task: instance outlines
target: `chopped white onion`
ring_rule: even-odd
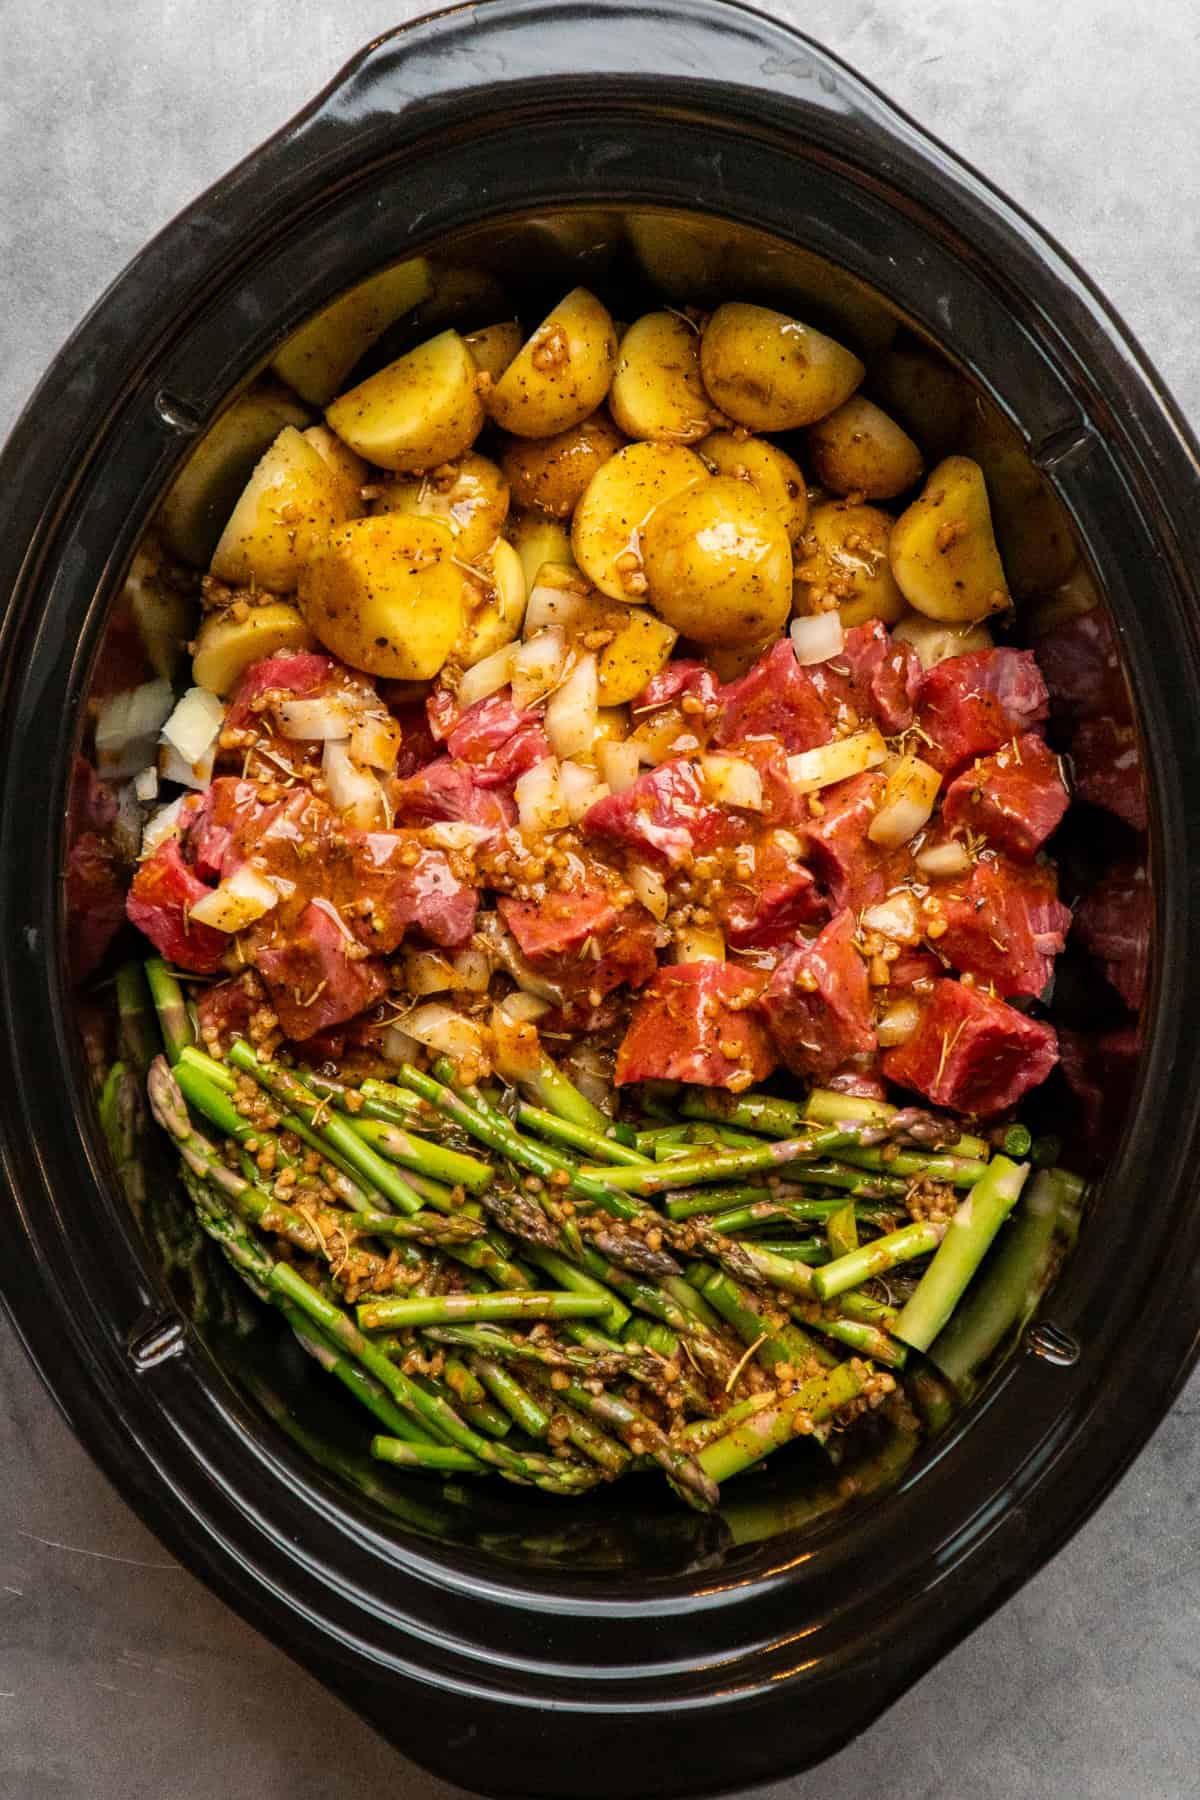
[[[348,747],[352,759],[362,767],[389,773],[395,766],[401,743],[401,730],[392,718],[365,716],[359,718],[352,727]]]
[[[878,1019],[876,1027],[879,1045],[883,1048],[892,1047],[903,1043],[913,1035],[920,1021],[922,1005],[914,996],[904,996],[893,1001]]]
[[[871,727],[841,739],[788,757],[787,763],[789,779],[800,792],[812,792],[878,766],[887,757],[887,746],[878,729]]]
[[[382,1053],[385,1060],[394,1065],[399,1065],[412,1062],[421,1049],[419,1041],[401,1028],[394,1025],[385,1030],[382,1040]]]
[[[214,889],[189,908],[189,919],[227,933],[236,933],[275,907],[279,897],[273,885],[248,863],[243,863]]]
[[[462,673],[457,692],[457,702],[463,710],[488,697],[510,683],[517,646],[510,642],[481,659]]]
[[[404,988],[413,998],[422,998],[428,995],[452,991],[459,985],[455,972],[448,959],[430,948],[405,952],[403,967]]]
[[[693,963],[705,961],[722,962],[726,960],[725,940],[721,929],[716,926],[687,925],[676,931],[673,936],[671,954],[672,961],[676,963]]]
[[[471,849],[494,835],[491,827],[471,823],[467,821],[437,821],[421,829],[422,839],[431,846],[448,850],[462,851]]]
[[[382,789],[375,775],[358,768],[352,760],[345,741],[326,740],[323,754],[322,770],[331,804],[349,823],[362,829],[370,829],[379,824],[384,811]]]
[[[909,889],[900,889],[863,911],[862,922],[867,929],[879,933],[896,943],[908,944],[917,942],[923,934],[923,922],[916,896]]]
[[[160,730],[172,711],[172,691],[168,680],[159,679],[112,696],[102,702],[95,725],[95,743],[97,771],[105,779],[121,779],[135,775],[153,758]]]
[[[147,857],[164,842],[178,833],[180,816],[185,797],[180,795],[170,803],[161,807],[152,815],[143,828],[141,844],[141,857]]]
[[[967,872],[970,867],[971,859],[966,847],[955,838],[947,841],[922,848],[913,859],[921,872],[934,879],[956,877]]]
[[[311,698],[300,698],[281,701],[274,708],[281,736],[289,740],[319,742],[348,738],[354,723],[354,714],[343,698],[333,695]]]
[[[868,827],[868,838],[884,848],[896,848],[908,842],[925,826],[932,814],[941,783],[941,776],[938,770],[910,753],[902,757],[889,774],[881,805]]]
[[[463,992],[478,993],[486,992],[490,983],[493,966],[492,960],[483,949],[472,944],[454,953],[452,962],[455,984]]]
[[[840,654],[844,647],[845,635],[839,611],[835,610],[794,618],[790,624],[789,632],[798,663],[804,666],[816,665]]]
[[[162,727],[162,740],[174,749],[185,764],[196,765],[206,757],[214,746],[224,720],[225,708],[221,700],[206,689],[194,686],[185,692]]]
[[[481,1053],[484,1047],[483,1033],[479,1025],[457,1012],[453,1006],[443,1002],[432,1001],[408,1014],[403,1021],[403,1028],[407,1034],[429,1048],[452,1057]]]
[[[534,1023],[551,1009],[551,1002],[533,994],[518,990],[505,997],[499,1004],[499,1010],[516,1023]]]
[[[134,781],[134,788],[137,799],[142,802],[150,802],[157,798],[158,790],[158,772],[154,765],[149,765],[138,773]]]
[[[609,790],[601,780],[596,770],[582,764],[568,760],[561,763],[559,772],[562,797],[570,822],[577,823],[593,803],[607,794]]]
[[[549,757],[536,764],[517,780],[514,789],[521,831],[538,836],[561,829],[569,823],[559,777],[559,766],[555,758]]]
[[[626,791],[638,778],[641,766],[638,746],[628,741],[604,740],[595,746],[596,761],[603,780],[610,792],[616,794]]]
[[[762,779],[758,768],[751,762],[741,757],[719,754],[700,756],[699,762],[702,778],[712,799],[719,804],[754,811],[763,811],[764,803]]]
[[[968,653],[990,649],[994,643],[987,625],[979,624],[956,625],[938,621],[913,610],[892,627],[892,637],[910,645],[925,670],[931,669],[942,661]]]
[[[587,591],[578,574],[565,565],[545,564],[539,569],[527,602],[524,621],[524,633],[527,639],[549,626],[567,627],[581,614],[587,599]]]
[[[528,709],[558,685],[563,673],[565,656],[562,633],[557,627],[543,630],[517,649],[514,655],[511,679],[513,705],[520,710]]]
[[[644,864],[632,864],[626,873],[629,885],[640,902],[660,924],[666,919],[669,904],[667,890],[662,876],[655,870]]]
[[[173,744],[163,742],[158,747],[158,771],[161,778],[198,791],[204,791],[211,782],[215,765],[215,744],[195,763],[186,762]]]
[[[598,675],[595,655],[588,653],[580,656],[568,677],[549,699],[545,714],[545,729],[552,748],[558,757],[563,758],[585,754],[591,749],[595,733],[598,708]]]

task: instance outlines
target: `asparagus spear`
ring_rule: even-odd
[[[817,1424],[829,1418],[863,1391],[864,1377],[861,1366],[848,1361],[799,1385],[791,1395],[779,1401],[775,1407],[755,1412],[739,1420],[730,1431],[700,1451],[697,1459],[707,1475],[719,1483],[737,1474],[802,1433],[802,1426]]]
[[[485,1474],[487,1469],[471,1454],[453,1446],[415,1443],[392,1436],[376,1435],[371,1442],[371,1453],[376,1459],[404,1469],[441,1473]]]
[[[185,1047],[193,1043],[195,1038],[182,989],[178,980],[163,959],[156,957],[147,960],[144,966],[146,979],[157,1016],[160,1030],[169,1062],[174,1064]]]
[[[396,1125],[365,1117],[349,1115],[350,1129],[388,1160],[449,1185],[462,1187],[472,1194],[479,1194],[488,1187],[494,1176],[490,1164],[430,1141]]]
[[[142,963],[129,961],[118,970],[116,984],[121,1053],[140,1076],[144,1076],[159,1047],[159,1035]]]
[[[593,1318],[606,1312],[606,1301],[589,1296],[555,1291],[525,1290],[511,1293],[498,1291],[476,1294],[448,1294],[440,1296],[382,1296],[357,1306],[357,1319],[361,1330],[401,1329],[433,1324],[510,1320],[535,1320]]]
[[[1017,1202],[1029,1169],[1001,1155],[995,1157],[955,1213],[933,1260],[895,1325],[895,1335],[917,1350],[927,1350],[946,1323],[1000,1227]]]
[[[440,1441],[396,1406],[379,1383],[357,1364],[344,1357],[341,1352],[298,1308],[284,1301],[279,1307],[302,1348],[328,1372],[334,1375],[374,1416],[392,1435],[412,1442],[429,1444]]]
[[[562,1393],[571,1406],[618,1436],[634,1456],[648,1455],[664,1469],[677,1492],[689,1503],[701,1510],[709,1510],[719,1503],[719,1494],[715,1480],[706,1473],[699,1459],[671,1442],[656,1424],[625,1399],[604,1392],[596,1394],[577,1384],[570,1384]]]
[[[594,1168],[581,1171],[591,1179],[600,1179],[607,1188],[640,1195],[652,1195],[697,1184],[723,1181],[750,1173],[770,1171],[815,1158],[854,1142],[856,1132],[830,1128],[804,1136],[764,1143],[748,1148],[712,1150],[658,1165],[599,1170]]]
[[[894,1232],[862,1245],[849,1253],[814,1270],[812,1274],[812,1288],[819,1299],[828,1300],[885,1272],[901,1263],[927,1254],[938,1247],[946,1232],[946,1226],[928,1221],[910,1223]]]
[[[608,1134],[612,1126],[602,1133],[562,1118],[544,1109],[522,1102],[516,1107],[516,1122],[543,1138],[572,1150],[582,1151],[598,1161],[616,1165],[637,1166],[644,1165],[648,1158]]]

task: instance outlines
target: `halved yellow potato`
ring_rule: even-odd
[[[893,638],[911,645],[924,669],[930,669],[946,659],[989,649],[994,645],[991,633],[985,623],[952,624],[933,619],[914,611],[907,611],[892,627]]]
[[[575,560],[567,527],[557,521],[534,513],[524,513],[509,518],[508,538],[519,558],[525,578],[527,591],[532,592],[540,569],[547,563],[574,567]]]
[[[665,667],[678,637],[678,631],[646,607],[622,607],[623,617],[608,620],[599,630],[613,630],[613,639],[597,651],[598,701],[602,708],[617,708],[635,698],[651,678]],[[615,612],[620,603],[608,602],[610,612]]]
[[[287,601],[274,601],[247,609],[244,617],[236,618],[231,610],[207,615],[197,635],[193,660],[193,680],[196,686],[224,697],[232,691],[245,669],[260,659],[285,651],[313,649],[316,643],[297,607]]]
[[[549,437],[581,422],[600,405],[608,391],[616,362],[617,344],[611,316],[599,300],[585,288],[574,288],[546,317],[488,393],[488,411],[502,428],[520,437]]]
[[[376,465],[396,472],[422,472],[463,454],[471,447],[483,424],[484,411],[479,392],[479,370],[459,333],[449,329],[421,345],[338,398],[325,412],[329,427],[357,453]]]
[[[732,682],[747,672],[776,640],[775,634],[771,633],[765,638],[740,644],[707,647],[706,660],[721,683]]]
[[[465,622],[464,576],[454,559],[454,542],[448,526],[439,521],[399,514],[355,520],[334,532],[312,552],[302,573],[299,594],[302,611],[311,631],[337,658],[366,673],[401,680],[427,680],[439,672]]]
[[[629,438],[676,444],[690,444],[707,434],[713,422],[713,408],[701,379],[698,329],[677,313],[659,310],[640,317],[622,336],[608,404],[616,424]]]
[[[194,447],[161,504],[158,522],[168,548],[192,566],[206,568],[231,511],[257,462],[285,426],[305,427],[310,416],[293,395],[276,383],[266,381],[246,390],[222,413]]]
[[[857,394],[806,431],[808,462],[816,478],[830,491],[839,495],[858,494],[868,500],[888,499],[913,486],[923,473],[923,460],[918,446],[894,420],[870,401]]]
[[[212,556],[212,574],[233,585],[251,585],[282,593],[293,590],[312,546],[349,515],[345,484],[295,427],[288,426],[280,433],[256,467],[228,521]]]
[[[519,556],[506,540],[497,537],[486,554],[472,565],[478,574],[473,578],[468,575],[465,586],[466,620],[452,648],[452,660],[464,668],[469,668],[516,639],[521,630],[527,599],[527,584]]]
[[[345,293],[292,334],[276,354],[272,365],[277,373],[308,402],[319,407],[330,401],[360,358],[394,321],[413,309],[429,295],[432,285],[429,265],[424,258],[416,258],[382,271]]]
[[[812,424],[845,402],[858,386],[866,371],[857,356],[830,338],[784,313],[735,301],[716,308],[703,329],[700,354],[703,382],[714,403],[733,420],[755,431],[784,431]]]
[[[778,446],[763,439],[751,437],[739,438],[735,433],[721,431],[712,433],[696,445],[697,452],[716,473],[748,481],[768,508],[777,516],[794,546],[803,531],[808,517],[809,503],[805,477],[798,464]]]
[[[569,517],[599,466],[622,447],[625,440],[603,413],[597,413],[566,430],[544,439],[511,438],[503,451],[502,464],[517,503],[557,518]]]
[[[636,600],[646,593],[646,578],[642,568],[639,534],[656,507],[680,491],[710,479],[704,464],[692,450],[679,446],[634,443],[619,451],[599,468],[576,506],[570,538],[576,562],[596,587],[613,599]]]
[[[509,488],[499,468],[491,460],[471,451],[451,463],[444,464],[416,479],[406,478],[386,483],[370,508],[374,514],[402,513],[439,519],[449,526],[455,542],[455,554],[460,561],[473,563],[491,547],[504,525],[509,505]]]
[[[796,553],[793,611],[801,615],[837,608],[846,629],[875,617],[888,624],[906,612],[906,602],[893,576],[888,556],[893,518],[877,507],[828,500],[814,508]]]
[[[643,531],[643,559],[650,600],[656,611],[681,633],[703,644],[732,644],[759,639],[782,626],[789,616],[792,593],[792,554],[787,535],[777,516],[766,506],[750,484],[732,477],[718,476],[674,495],[653,511]]]
[[[346,516],[358,516],[367,509],[360,490],[370,480],[368,465],[325,425],[308,427],[301,435],[320,456],[337,479],[346,509]]]
[[[955,623],[978,621],[1012,604],[993,531],[986,484],[980,464],[961,456],[950,456],[932,471],[921,494],[892,525],[889,552],[892,573],[904,597],[914,609],[934,619]]]
[[[519,320],[505,321],[464,334],[464,341],[478,369],[495,382],[513,360],[521,347],[522,335]]]

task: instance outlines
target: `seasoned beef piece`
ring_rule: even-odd
[[[401,730],[401,741],[396,763],[392,772],[398,780],[408,779],[438,757],[438,741],[430,727],[425,707],[419,703],[407,701],[390,702],[387,695],[388,683],[380,683],[380,693]]]
[[[916,721],[926,738],[921,757],[944,773],[956,773],[966,762],[1000,748],[1004,743],[1045,720],[1048,712],[1047,690],[1032,652],[1002,647],[946,659],[923,674]]]
[[[846,666],[849,670],[857,709],[864,721],[874,719],[885,736],[893,736],[911,728],[922,677],[920,662],[910,645],[899,640],[893,640],[881,620],[873,619],[850,629],[846,634],[843,649],[832,661],[834,666]]]
[[[508,796],[486,788],[479,783],[476,771],[464,764],[443,756],[406,779],[393,783],[389,791],[394,824],[418,827],[440,822],[459,821],[482,827],[497,836],[516,821],[516,809]]]
[[[1086,719],[1077,728],[1070,746],[1076,792],[1079,797],[1112,813],[1136,830],[1145,831],[1147,824],[1147,797],[1134,728],[1108,715]]]
[[[224,1044],[236,1036],[248,1036],[252,1017],[263,1001],[253,990],[258,986],[252,971],[244,971],[229,979],[204,988],[196,1000],[201,1039],[206,1041],[213,1031]]]
[[[1020,859],[1031,859],[1060,822],[1070,802],[1058,759],[1038,734],[1028,733],[973,764],[951,783],[944,796],[942,816],[945,825],[962,825],[985,836],[990,845]]]
[[[71,845],[66,858],[65,903],[71,980],[77,984],[97,967],[126,916],[125,874],[112,843],[98,832],[82,832]]]
[[[358,957],[359,947],[324,907],[310,902],[292,928],[256,949],[255,964],[268,989],[272,1007],[286,1036],[299,1042],[355,1016],[384,996],[389,986],[387,973],[381,961]]]
[[[805,863],[781,846],[770,833],[755,845],[755,871],[743,881],[733,872],[726,873],[716,909],[727,941],[736,949],[773,947],[787,942],[802,925],[816,922],[828,912],[828,904]]]
[[[342,673],[342,667],[328,656],[307,652],[291,652],[265,658],[249,666],[243,674],[231,698],[225,721],[225,729],[242,729],[254,723],[256,718],[254,703],[267,693],[279,690],[294,698],[312,698],[333,687]]]
[[[848,909],[838,912],[815,940],[798,942],[774,970],[762,1002],[772,1039],[786,1065],[797,1074],[824,1077],[851,1058],[877,1048],[865,962],[854,946],[856,928],[853,914]]]
[[[639,996],[617,1057],[615,1078],[618,1085],[649,1079],[673,1080],[740,1090],[766,1077],[777,1063],[755,1003],[762,983],[754,973],[731,964],[708,961],[662,967]]]
[[[510,784],[528,769],[550,755],[550,746],[540,722],[532,713],[514,707],[508,689],[475,703],[464,712],[447,735],[446,745],[451,757],[470,765],[475,783],[481,787],[490,788]]]
[[[1148,969],[1152,910],[1152,895],[1144,863],[1119,865],[1093,887],[1079,905],[1075,918],[1075,936],[1098,962],[1107,980],[1130,1009],[1136,1011],[1144,1000]]]
[[[1129,716],[1129,699],[1108,614],[1101,608],[1065,620],[1039,639],[1035,652],[1056,714],[1079,719],[1106,714],[1125,722]]]
[[[651,679],[631,703],[631,712],[635,717],[688,695],[698,699],[706,707],[716,702],[718,695],[718,684],[710,668],[699,661],[681,659],[670,663]]]
[[[976,986],[950,980],[937,981],[914,1034],[904,1044],[883,1052],[882,1067],[887,1078],[899,1086],[917,1092],[939,1107],[985,1117],[1006,1109],[1044,1080],[1058,1059],[1057,1037],[1051,1026],[1030,1018]]]
[[[889,873],[897,857],[874,843],[867,836],[868,828],[881,802],[887,779],[880,771],[867,771],[823,789],[819,797],[822,813],[807,823],[808,854],[815,875],[830,892],[836,905],[858,910],[880,898],[889,886]]]
[[[981,857],[968,874],[935,888],[947,930],[933,940],[938,954],[961,973],[969,973],[1003,995],[1040,993],[1053,973],[1054,958],[1062,951],[1071,921],[1071,911],[1058,900],[1056,875],[1052,865],[1020,865],[1001,857]]]
[[[709,801],[693,763],[676,757],[643,774],[624,792],[607,796],[592,804],[581,821],[585,836],[601,839],[661,866],[678,867],[716,846],[737,827],[729,814]]]
[[[444,850],[416,845],[411,833],[400,831],[347,832],[357,897],[370,903],[370,912],[354,917],[354,932],[373,953],[387,954],[397,948],[409,929],[414,929],[438,947],[459,947],[471,937],[478,905],[478,890],[455,877]]]
[[[656,972],[655,925],[643,907],[617,908],[602,885],[573,892],[550,892],[541,903],[501,897],[497,907],[523,955],[534,969],[556,983],[568,995],[603,996],[622,983],[639,988]]]
[[[811,670],[798,664],[790,639],[784,637],[741,678],[721,689],[719,697],[720,711],[714,735],[716,744],[725,745],[759,736],[777,739],[787,752],[799,752],[826,743],[833,737],[832,692],[823,692]]]
[[[138,869],[126,899],[126,913],[131,922],[147,936],[164,958],[181,968],[197,973],[211,973],[218,968],[231,940],[213,927],[189,922],[188,909],[212,890],[184,862],[178,837],[166,839]]]

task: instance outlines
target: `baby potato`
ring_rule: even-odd
[[[521,344],[521,328],[519,322],[515,319],[499,323],[465,334],[464,341],[478,369],[495,382],[518,354]]]
[[[539,571],[546,563],[573,567],[575,562],[568,531],[562,524],[534,513],[524,513],[509,520],[508,537],[520,561],[528,591],[532,592]]]
[[[716,473],[748,481],[768,508],[778,517],[794,546],[804,529],[809,509],[807,486],[803,472],[789,455],[773,443],[757,438],[740,439],[731,432],[713,432],[696,446],[698,453]]]
[[[609,396],[609,408],[617,425],[629,438],[686,445],[704,436],[712,424],[712,407],[700,376],[699,331],[676,313],[661,311],[646,314],[631,325],[621,338],[616,369]]]
[[[511,438],[502,453],[502,466],[518,503],[557,518],[569,517],[599,466],[623,446],[624,440],[604,414],[599,412],[564,431],[546,439]]]
[[[195,445],[162,502],[158,522],[169,549],[192,566],[206,568],[231,511],[257,463],[285,426],[305,427],[309,416],[294,396],[277,383],[269,381],[254,384],[229,405]]]
[[[517,436],[536,438],[551,437],[586,419],[600,404],[610,387],[617,351],[615,331],[608,310],[587,289],[575,288],[551,311],[488,392],[488,409],[499,426]]]
[[[743,676],[776,640],[773,632],[760,640],[736,645],[712,646],[708,649],[706,660],[720,683],[729,683]]]
[[[422,257],[386,269],[348,291],[294,332],[279,349],[272,365],[281,378],[313,406],[323,406],[332,399],[357,362],[391,324],[425,300],[432,288],[429,264]]]
[[[212,557],[211,570],[219,579],[234,585],[252,585],[283,593],[294,589],[312,545],[349,516],[345,485],[298,430],[287,425],[260,460],[228,520]]]
[[[465,585],[466,621],[452,649],[452,660],[465,669],[514,641],[521,631],[527,599],[527,585],[519,555],[504,538],[496,538],[486,555],[474,563],[476,576],[467,578]]]
[[[948,658],[993,648],[991,631],[983,624],[951,624],[932,619],[918,612],[907,611],[892,628],[892,637],[909,644],[916,653],[923,669],[930,669]]]
[[[685,489],[709,479],[705,465],[695,453],[685,447],[634,443],[617,452],[598,468],[576,508],[570,531],[575,561],[599,590],[613,599],[634,600],[646,593],[646,578],[642,570],[639,533],[656,506]]]
[[[509,487],[496,464],[483,456],[469,452],[456,460],[445,464],[416,479],[402,479],[387,483],[370,509],[376,514],[399,513],[439,519],[448,525],[454,540],[454,554],[460,561],[473,563],[491,547],[503,528],[509,506]]]
[[[313,551],[302,572],[299,593],[301,609],[312,632],[331,653],[353,667],[373,675],[409,681],[428,680],[441,669],[467,617],[463,575],[454,559],[454,541],[448,526],[441,521],[398,514],[354,520],[333,533]]]
[[[301,434],[322,459],[335,477],[348,517],[361,515],[367,508],[360,492],[369,479],[368,465],[336,436],[327,426],[320,425],[307,428]]]
[[[703,383],[714,403],[735,422],[757,431],[785,431],[812,424],[840,406],[859,385],[865,372],[859,358],[830,338],[783,313],[746,303],[725,303],[712,313],[702,333],[700,355]]]
[[[244,618],[235,618],[231,610],[207,615],[197,635],[193,663],[193,684],[223,697],[232,692],[244,670],[256,661],[285,651],[313,649],[316,643],[297,607],[285,601],[273,601],[250,609]]]
[[[681,633],[702,644],[736,644],[748,639],[760,639],[786,622],[790,609],[792,586],[792,553],[785,529],[748,483],[732,477],[718,476],[668,498],[653,511],[643,531],[644,568],[651,603],[663,618]]]
[[[647,607],[623,607],[623,617],[614,621],[610,616],[618,611],[618,603],[609,602],[610,619],[604,628],[615,631],[612,640],[597,652],[598,700],[601,708],[617,708],[631,701],[654,675],[666,665],[679,633]]]
[[[447,330],[406,354],[337,399],[325,412],[328,424],[354,451],[382,468],[399,472],[420,472],[456,458],[470,448],[484,423],[484,408],[478,391],[479,373],[465,343],[455,330]]]
[[[903,615],[906,603],[894,579],[889,562],[889,546],[893,519],[877,507],[826,501],[814,508],[797,552],[793,606],[797,615],[828,610],[834,601],[846,629],[876,617],[887,624]]]
[[[893,522],[888,553],[895,581],[912,608],[942,622],[976,622],[1011,605],[1004,571],[994,537],[985,479],[981,467],[969,458],[951,455],[933,469],[920,496]]]
[[[889,499],[914,485],[923,472],[923,460],[917,445],[885,412],[860,395],[855,395],[806,431],[809,463],[817,479],[834,494],[860,494],[869,500]]]

